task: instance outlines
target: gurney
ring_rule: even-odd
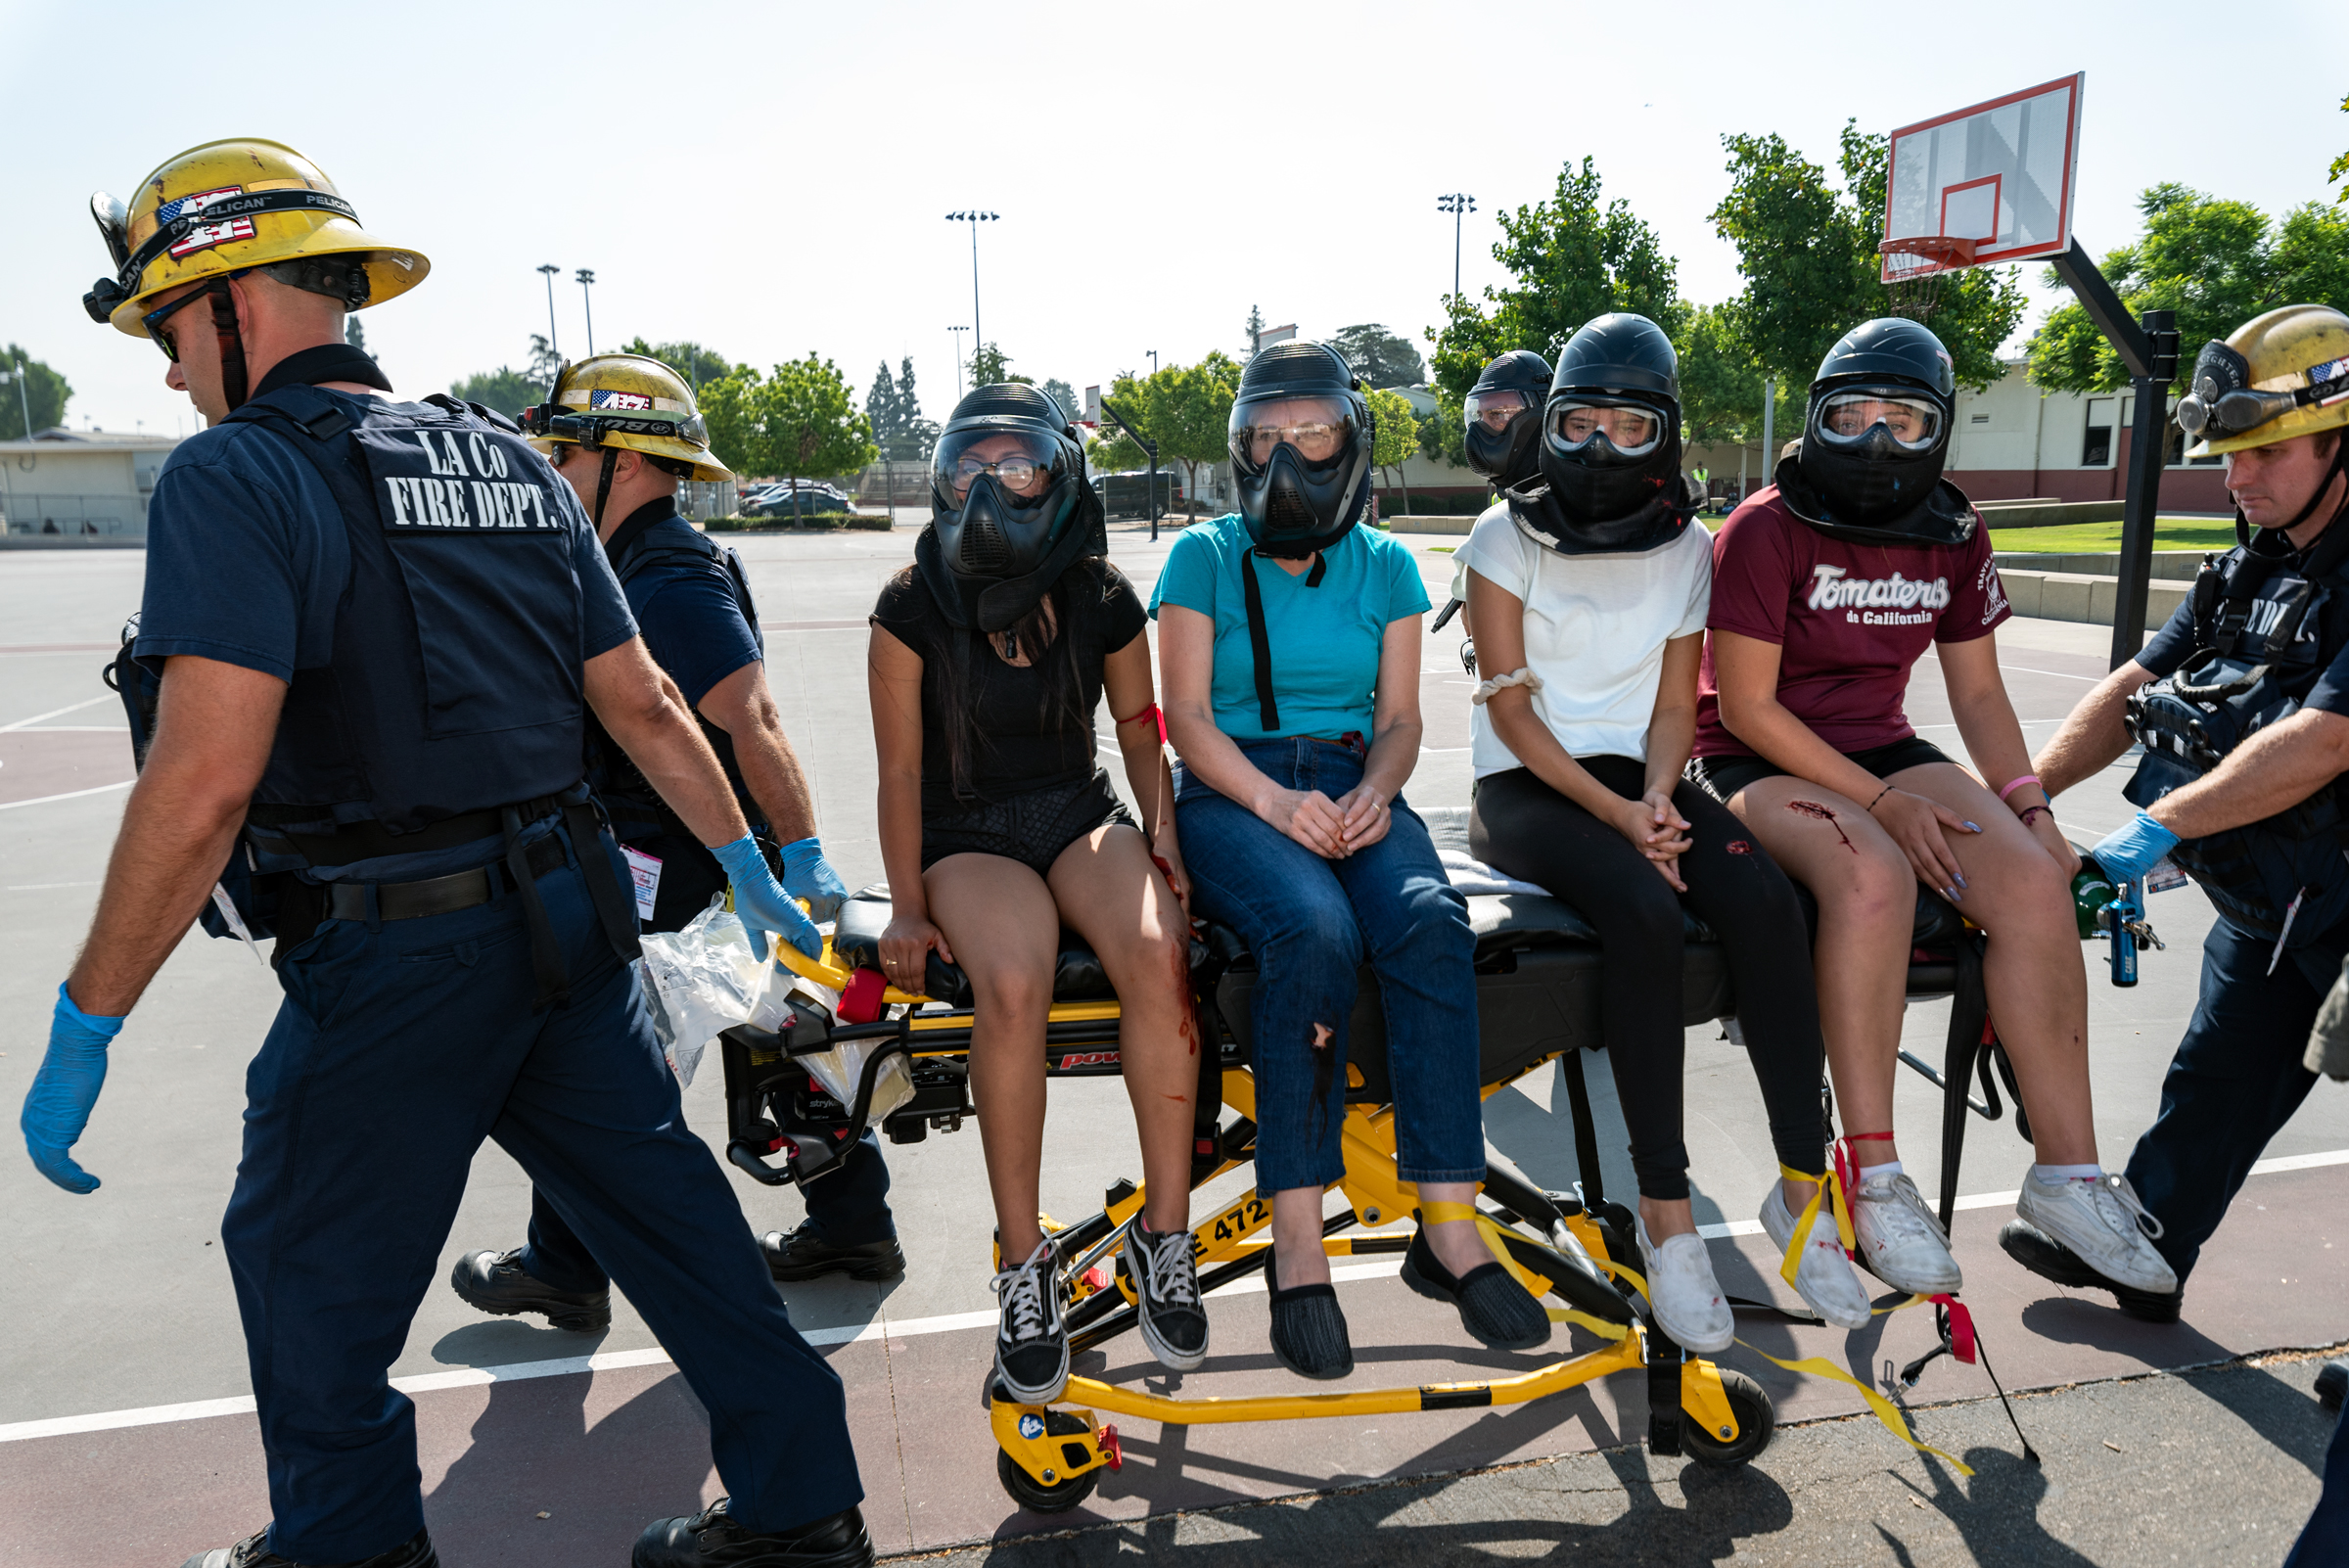
[[[1759,1383],[1677,1347],[1655,1327],[1636,1281],[1632,1211],[1606,1197],[1582,1052],[1601,1047],[1601,952],[1595,931],[1562,899],[1523,891],[1467,896],[1476,947],[1483,1091],[1487,1096],[1555,1060],[1561,1068],[1581,1178],[1572,1192],[1544,1191],[1499,1164],[1486,1170],[1478,1222],[1494,1251],[1553,1316],[1595,1335],[1600,1348],[1553,1360],[1513,1377],[1398,1388],[1241,1398],[1180,1398],[1076,1376],[1049,1408],[990,1398],[999,1480],[1019,1504],[1045,1513],[1076,1507],[1123,1457],[1103,1412],[1181,1425],[1490,1407],[1523,1403],[1620,1372],[1645,1372],[1649,1453],[1728,1468],[1748,1463],[1770,1441],[1775,1410]],[[892,913],[886,885],[851,898],[820,959],[783,952],[797,972],[843,996],[837,1011],[795,995],[782,1027],[736,1026],[720,1035],[730,1162],[768,1185],[822,1180],[870,1124],[900,1146],[958,1130],[975,1112],[968,1085],[971,992],[964,976],[933,952],[921,994],[887,987],[879,973],[879,941]],[[1909,981],[1911,998],[1955,998],[1941,1065],[1903,1058],[1944,1090],[1942,1222],[1952,1215],[1967,1116],[1999,1119],[2014,1082],[1989,1023],[1981,973],[1983,938],[1939,897],[1919,889]],[[1255,1134],[1249,998],[1257,978],[1253,961],[1233,932],[1202,922],[1192,944],[1191,974],[1203,1040],[1191,1178],[1194,1190],[1252,1163]],[[1342,1211],[1325,1221],[1324,1249],[1334,1259],[1404,1253],[1408,1234],[1349,1234],[1412,1219],[1416,1195],[1398,1176],[1384,1025],[1375,978],[1365,966],[1350,1033]],[[1068,1286],[1071,1352],[1093,1348],[1136,1326],[1136,1308],[1117,1255],[1145,1199],[1136,1183],[1120,1180],[1091,1217],[1052,1231],[1055,1265]],[[1117,1075],[1119,1005],[1097,959],[1073,933],[1064,932],[1046,1036],[1049,1077]],[[1203,1294],[1266,1267],[1270,1203],[1251,1190],[1195,1221],[1192,1243]],[[1690,915],[1683,979],[1683,1022],[1732,1021],[1736,1003],[1718,941]],[[862,1075],[852,1096],[828,1094],[800,1060],[847,1043],[862,1046]],[[1467,809],[1423,811],[1439,850],[1466,853]],[[872,1115],[876,1085],[901,1061],[912,1091],[880,1118]]]

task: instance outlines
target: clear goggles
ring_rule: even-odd
[[[1545,417],[1545,439],[1554,449],[1575,454],[1590,449],[1601,438],[1621,457],[1641,457],[1652,451],[1665,437],[1665,420],[1659,412],[1646,405],[1625,401],[1571,399],[1551,403]]]
[[[2309,385],[2298,390],[2261,391],[2249,387],[2250,368],[2241,355],[2221,342],[2207,343],[2196,361],[2192,392],[2176,406],[2175,419],[2188,436],[2198,438],[2224,438],[2240,435],[2304,405],[2349,399],[2349,356],[2311,367],[2303,373]]]
[[[1496,434],[1505,431],[1515,420],[1531,409],[1532,402],[1523,392],[1510,389],[1500,389],[1469,393],[1465,401],[1465,423],[1472,427],[1479,425]]]
[[[1229,424],[1229,448],[1235,462],[1247,473],[1262,471],[1282,444],[1290,445],[1311,468],[1335,463],[1351,448],[1359,434],[1353,407],[1346,398],[1312,394],[1265,396],[1234,404]]]
[[[993,479],[999,489],[1014,501],[1036,500],[1069,472],[1071,456],[1065,442],[1037,432],[979,428],[950,434],[941,438],[933,456],[933,478],[959,499],[983,474]]]
[[[1882,425],[1896,444],[1907,450],[1929,450],[1941,438],[1946,418],[1940,406],[1931,399],[1879,390],[1861,389],[1834,393],[1823,400],[1815,429],[1821,440],[1834,445],[1856,445],[1867,438],[1876,426]]]

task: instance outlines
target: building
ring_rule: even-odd
[[[146,538],[147,509],[159,472],[178,440],[171,437],[72,430],[58,427],[40,432],[30,440],[0,441],[0,547],[141,546]]]

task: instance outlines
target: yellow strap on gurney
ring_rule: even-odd
[[[1914,1451],[1941,1457],[1963,1475],[1970,1476],[1975,1472],[1955,1456],[1919,1441],[1910,1434],[1897,1406],[1825,1358],[1811,1358],[1798,1360],[1779,1360],[1738,1338],[1734,1343],[1783,1369],[1813,1375],[1848,1385],[1858,1390],[1882,1425]],[[1642,1274],[1623,1265],[1592,1260],[1610,1273],[1622,1276],[1653,1302]],[[1912,1296],[1911,1300],[1880,1312],[1898,1311],[1930,1299]]]
[[[1423,1201],[1418,1206],[1423,1223],[1435,1223],[1460,1222],[1475,1222],[1483,1218],[1480,1211],[1472,1204],[1427,1202]]]
[[[1856,1250],[1856,1240],[1847,1201],[1838,1173],[1832,1169],[1819,1175],[1801,1172],[1781,1163],[1779,1167],[1782,1178],[1814,1182],[1816,1186],[1811,1199],[1797,1219],[1779,1271],[1789,1287],[1795,1285],[1802,1249],[1806,1246],[1819,1214],[1821,1198],[1828,1199],[1842,1248],[1849,1257]]]

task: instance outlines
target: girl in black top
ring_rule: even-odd
[[[904,991],[921,991],[932,950],[966,972],[976,1000],[969,1064],[1001,1250],[996,1378],[1016,1402],[1044,1405],[1059,1396],[1069,1368],[1062,1289],[1037,1222],[1045,1084],[1044,1039],[1062,926],[1077,930],[1099,957],[1121,999],[1120,1056],[1140,1137],[1148,1199],[1124,1246],[1145,1338],[1162,1363],[1187,1371],[1203,1361],[1208,1332],[1189,1251],[1188,1193],[1199,1038],[1190,1000],[1187,898],[1141,605],[1124,575],[1102,558],[1106,536],[1073,431],[1051,398],[1025,385],[982,387],[956,407],[934,455],[932,526],[917,539],[915,564],[890,580],[872,617],[868,684],[879,758],[879,827],[895,910],[880,946],[888,978]],[[1106,693],[1140,823],[1119,801],[1096,758],[1092,712]]]

